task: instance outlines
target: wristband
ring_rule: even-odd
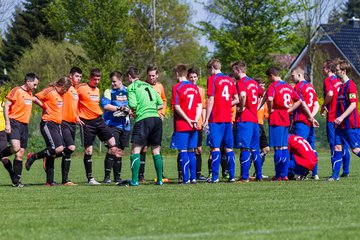
[[[43,110],[47,110],[47,106],[44,104],[42,104],[41,107]]]

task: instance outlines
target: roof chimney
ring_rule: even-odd
[[[356,18],[353,16],[352,18],[348,20],[349,25],[353,26],[353,28],[358,28],[360,27],[359,25],[360,19]]]

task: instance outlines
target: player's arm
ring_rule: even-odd
[[[203,125],[206,126],[208,125],[208,121],[210,117],[214,104],[214,96],[209,96],[207,100],[206,107],[206,115],[205,120]]]
[[[158,110],[163,109],[164,109],[165,112],[164,106],[164,103],[162,99],[159,94],[156,93],[155,90],[154,90],[156,98],[156,103]]]
[[[268,108],[269,113],[271,113],[273,110],[273,102],[274,98],[270,96],[269,96],[266,101]]]
[[[294,103],[287,111],[289,113],[293,112],[293,111],[299,107],[302,103],[303,101],[300,99]]]
[[[239,95],[239,106],[238,104],[237,112],[243,112],[245,108],[246,98],[246,92],[242,91],[241,91]]]
[[[43,109],[44,113],[47,113],[47,106],[40,100],[38,96],[34,96],[33,98],[33,102]]]
[[[235,106],[236,105],[239,103],[239,98],[238,94],[234,94],[232,99],[231,106]]]
[[[339,117],[334,120],[334,123],[337,124],[341,124],[341,122],[353,112],[356,108],[356,102],[351,102],[349,106]]]
[[[267,102],[268,97],[267,96],[267,92],[265,92],[262,98],[261,99],[261,100],[258,106],[257,110],[261,109],[263,105]]]
[[[7,133],[11,133],[11,128],[9,114],[9,109],[12,104],[13,103],[9,100],[6,100],[5,104],[3,108],[3,112],[5,121],[5,132]]]
[[[193,122],[195,122],[195,121],[189,118],[186,114],[181,108],[180,105],[175,105],[174,108],[177,114],[183,119],[192,127],[193,127]]]
[[[129,87],[128,96],[128,103],[129,107],[133,110],[136,110],[137,102],[136,96],[132,85],[130,89]]]
[[[167,105],[167,100],[164,89],[162,86],[161,91],[161,99],[163,103],[162,112],[163,116],[165,116],[165,113]]]
[[[323,103],[321,107],[321,111],[320,109],[322,115],[325,115],[326,110],[327,112],[326,105],[330,103],[333,97],[333,93],[334,94],[332,90],[330,90],[326,95]]]
[[[113,105],[111,103],[111,93],[109,89],[106,89],[104,93],[102,98],[100,102],[101,107],[105,110],[112,112],[114,112],[121,109],[116,108],[118,107]]]

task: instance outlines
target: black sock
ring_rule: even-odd
[[[222,175],[224,178],[226,174],[227,176],[228,172],[228,166],[226,154],[224,154],[226,153],[222,154],[221,161]]]
[[[14,160],[13,165],[14,179],[14,183],[18,183],[20,181],[22,172],[22,161],[16,160]]]
[[[5,148],[0,154],[0,159],[4,158],[2,157],[7,157],[11,155],[12,155],[12,153],[11,148],[13,147],[9,146]]]
[[[197,177],[200,177],[201,175],[202,159],[202,155],[198,153],[196,155],[195,153],[196,159],[196,173]]]
[[[8,159],[4,161],[3,159],[3,164],[5,168],[8,172],[10,176],[10,177],[13,181],[14,175],[14,173],[11,161]]]
[[[53,157],[46,157],[46,182],[51,184],[52,183],[54,182],[54,162],[55,158]]]
[[[114,181],[116,182],[121,180],[121,176],[122,162],[122,157],[115,157],[114,163],[113,165]]]
[[[114,162],[114,161],[116,157],[115,155],[108,153],[107,153],[105,157],[104,164],[105,177],[110,177],[111,172]]]
[[[56,155],[56,153],[55,149],[49,148],[47,148],[34,154],[29,158],[32,160],[43,159],[43,158]]]
[[[86,177],[88,178],[89,181],[92,177],[92,155],[84,154],[84,158],[83,159],[86,173]]]
[[[69,181],[68,176],[69,171],[71,163],[71,159],[70,155],[66,156],[63,156],[62,159],[61,167],[62,171],[62,183],[65,183]]]
[[[212,172],[212,159],[209,158],[208,161],[208,171],[210,175]]]
[[[177,156],[177,163],[178,177],[179,181],[182,180],[182,168],[180,158],[180,152]]]
[[[139,176],[143,176],[142,177],[144,176],[145,165],[146,157],[146,152],[141,152],[140,155],[140,165],[139,172]]]

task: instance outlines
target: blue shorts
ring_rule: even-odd
[[[287,147],[288,145],[288,139],[289,127],[279,126],[274,125],[270,125],[269,128],[269,146],[274,147]]]
[[[315,150],[315,131],[314,127],[309,126],[301,122],[296,122],[294,125],[294,134],[295,134],[302,137],[308,141],[313,150]]]
[[[171,148],[181,150],[185,150],[193,148],[197,148],[198,134],[198,132],[196,131],[187,131],[183,132],[174,132],[172,136],[171,143]]]
[[[209,123],[209,128],[210,132],[207,138],[206,145],[215,148],[225,147],[226,148],[233,148],[234,144],[233,132],[231,123]]]
[[[350,128],[344,129],[336,128],[335,131],[335,145],[341,145],[348,144],[352,149],[360,147],[360,134],[359,136],[360,130],[357,128]]]
[[[289,164],[289,172],[292,172],[294,174],[303,175],[309,171],[309,169],[305,168],[306,167],[300,165],[296,163],[293,157],[291,157]]]
[[[237,148],[241,148],[257,150],[259,149],[259,125],[258,123],[248,122],[240,122],[236,123],[236,130],[237,128],[236,135],[236,140],[235,147]]]

